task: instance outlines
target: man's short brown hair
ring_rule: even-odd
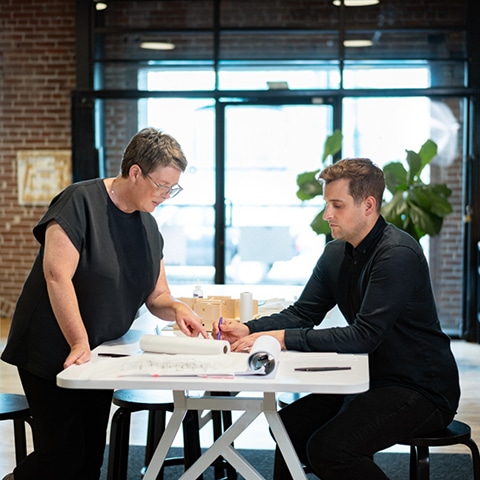
[[[369,196],[373,196],[376,200],[378,213],[380,211],[382,204],[385,187],[385,180],[383,171],[368,158],[348,158],[339,161],[327,167],[320,172],[319,179],[326,184],[341,179],[349,179],[349,193],[353,198],[355,203],[359,203]]]

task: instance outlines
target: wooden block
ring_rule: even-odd
[[[213,322],[217,321],[220,316],[239,320],[240,316],[240,299],[233,299],[229,296],[211,296],[206,298],[188,297],[178,297],[178,299],[186,304],[201,317],[203,323],[207,331],[211,331]],[[258,300],[252,300],[252,317],[258,316]]]
[[[186,304],[193,310],[193,307],[197,300],[197,298],[185,297],[178,297],[178,300],[185,303]]]
[[[212,326],[213,322],[217,321],[222,315],[222,308],[221,301],[215,300],[203,299],[199,299],[194,303],[193,309],[201,318],[206,330],[210,332],[212,331]]]
[[[230,297],[224,296],[214,296],[209,298],[209,300],[219,301],[222,307],[221,310],[221,316],[229,318],[237,318],[236,309],[235,305],[236,301]]]

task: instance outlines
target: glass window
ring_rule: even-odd
[[[252,62],[245,63],[239,62],[221,62],[219,66],[219,90],[237,90],[300,89],[339,89],[340,82],[339,65],[337,61],[323,63],[315,62],[285,63],[263,62],[256,63]]]
[[[140,69],[138,75],[139,88],[151,91],[193,91],[214,90],[215,86],[215,73],[212,66],[206,66],[201,64],[193,65],[190,63],[183,66],[176,63],[174,65],[159,67],[151,67],[144,69]]]
[[[346,61],[344,68],[344,88],[350,89],[357,88],[428,88],[430,85],[431,75],[427,62],[419,62],[415,64],[403,62],[388,63],[382,62],[350,62]]]

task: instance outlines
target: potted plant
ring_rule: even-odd
[[[382,214],[386,220],[407,232],[418,241],[425,235],[436,236],[442,228],[444,217],[452,212],[452,207],[448,200],[452,191],[443,183],[426,183],[422,180],[421,175],[424,169],[437,154],[437,144],[431,140],[427,140],[417,152],[406,150],[406,158],[407,168],[400,162],[391,162],[383,167],[387,189],[392,195],[391,199],[382,204]],[[322,184],[317,179],[320,169],[310,172],[305,172],[297,176],[297,197],[304,201],[309,200],[323,193]],[[336,131],[326,139],[322,163],[326,167],[328,156],[333,156],[340,151],[343,137],[340,131]],[[330,230],[327,222],[323,220],[324,208],[311,222],[312,229],[318,234],[329,234]]]

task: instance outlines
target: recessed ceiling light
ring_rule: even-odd
[[[380,0],[344,0],[343,2],[345,6],[349,7],[362,6],[367,6],[374,5],[378,4]],[[333,0],[333,5],[338,6],[342,5],[340,0]]]
[[[149,41],[145,41],[141,42],[140,47],[144,49],[161,50],[171,50],[175,49],[175,45],[174,44],[169,42]]]
[[[98,11],[104,10],[108,7],[107,3],[103,2],[96,2],[95,5],[95,9]]]
[[[270,90],[287,90],[289,89],[288,82],[284,81],[267,81],[267,85]]]
[[[345,47],[359,48],[360,47],[369,47],[373,45],[373,41],[366,39],[354,39],[350,40],[345,40],[343,43]]]

